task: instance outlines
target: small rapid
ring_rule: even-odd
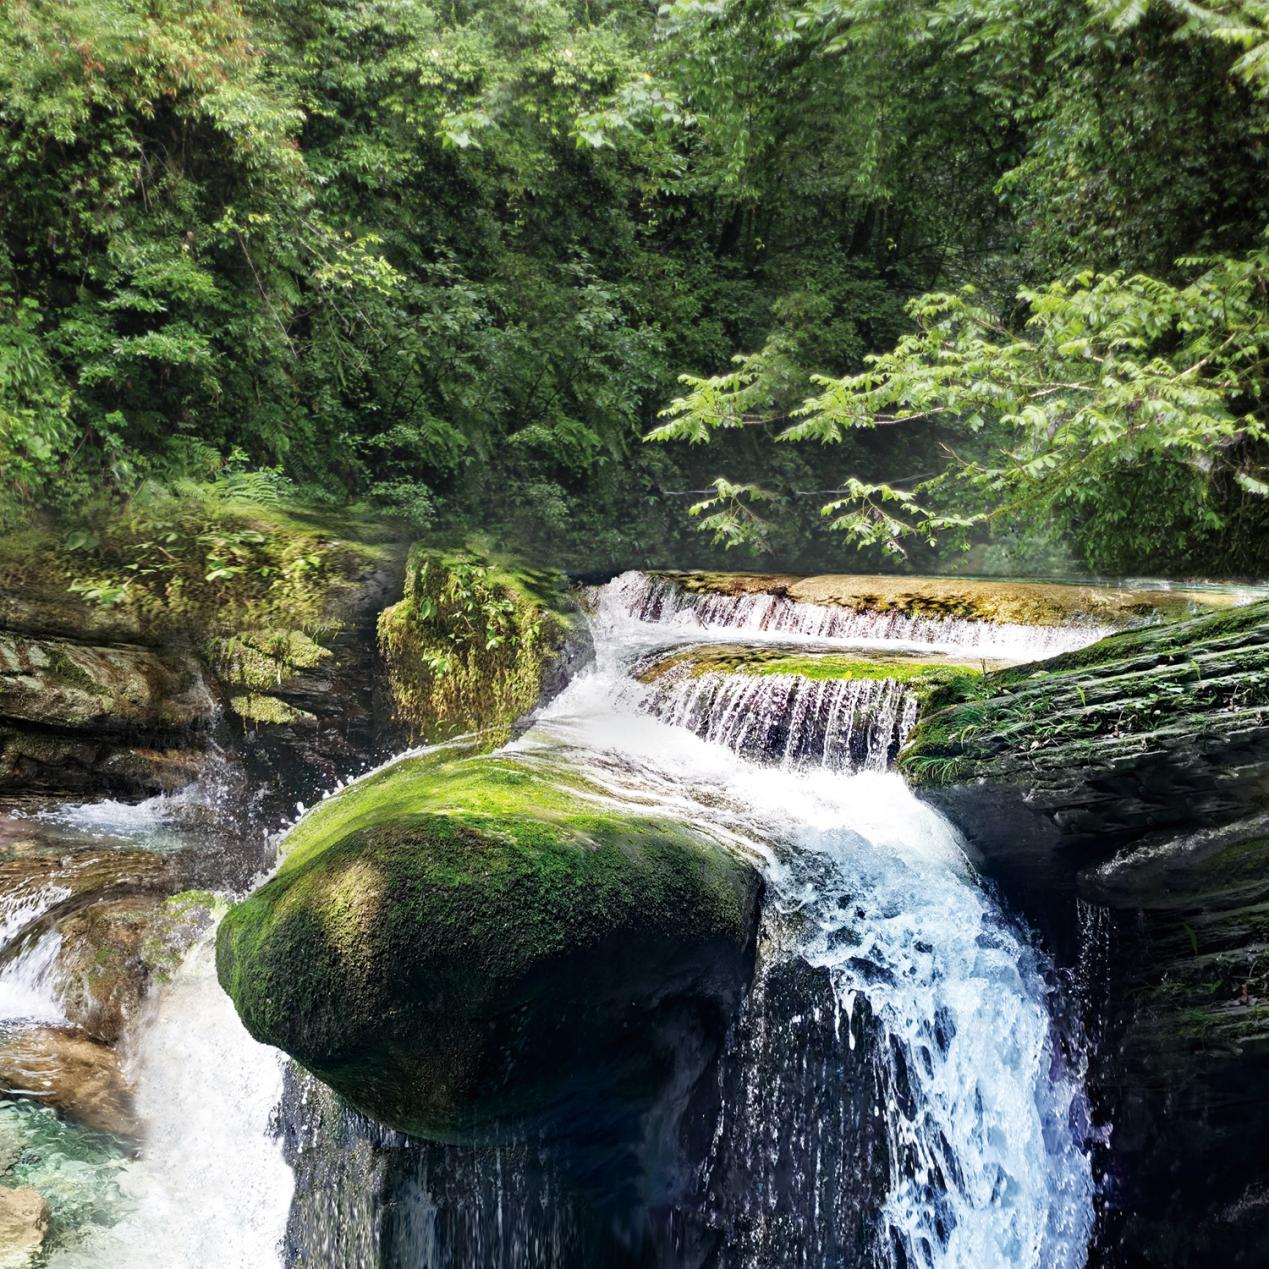
[[[214,961],[215,899],[204,894],[189,901],[199,935],[153,954],[161,958],[144,1001],[115,1047],[136,1131],[130,1138],[86,1126],[37,1099],[0,1101],[0,1185],[32,1185],[48,1200],[53,1217],[39,1264],[56,1269],[243,1269],[278,1265],[295,1183],[274,1124],[282,1098],[285,1057],[250,1038],[216,979]],[[149,874],[137,861],[154,858],[156,870],[207,845],[216,810],[205,787],[160,797],[134,804],[109,801],[32,806],[0,816],[3,839],[11,844],[0,889],[0,1035],[73,1035],[63,994],[74,987],[60,961],[64,941],[57,923],[67,915],[126,905]]]
[[[770,758],[785,767],[819,766],[832,769],[883,770],[893,761],[917,718],[918,697],[897,679],[813,680],[794,674],[750,675],[712,672],[658,683],[644,698],[641,708],[671,725],[689,730],[703,739],[747,758]]]
[[[1090,620],[1064,625],[1040,626],[892,612],[859,611],[846,607],[796,602],[780,594],[763,592],[735,595],[691,592],[668,579],[630,570],[606,585],[601,601],[603,619],[609,630],[620,630],[632,641],[697,637],[748,639],[755,635],[783,640],[868,648],[922,647],[950,652],[970,652],[990,660],[1028,661],[1079,648],[1112,632],[1112,628]]]

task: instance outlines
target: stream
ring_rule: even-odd
[[[794,1265],[945,1269],[1084,1265],[1095,1218],[1088,1107],[1082,1090],[1083,1046],[1062,1009],[1063,984],[977,880],[953,829],[888,769],[916,715],[916,698],[901,677],[845,680],[686,666],[648,677],[659,658],[701,645],[968,664],[1018,662],[1085,645],[1106,632],[1093,624],[1044,629],[932,618],[862,617],[771,597],[688,599],[639,574],[626,574],[589,594],[595,658],[508,748],[522,761],[580,772],[599,798],[688,821],[759,863],[767,888],[754,985],[701,1107],[693,1165],[656,1209],[663,1236],[638,1264]],[[124,1069],[136,1088],[140,1147],[73,1124],[36,1099],[0,1100],[0,1161],[13,1154],[12,1176],[49,1196],[54,1220],[43,1263],[53,1266],[511,1266],[599,1264],[584,1210],[532,1144],[480,1152],[412,1142],[336,1105],[324,1088],[248,1037],[215,980],[211,929],[153,989],[122,1043]],[[24,806],[0,822],[8,853],[40,851],[65,862],[108,851],[206,852],[207,825],[190,826],[190,799],[154,798],[149,803]],[[0,1026],[62,1021],[51,934],[39,934],[41,918],[66,898],[54,879],[0,900]],[[237,892],[258,863],[259,842],[220,842],[224,891]]]

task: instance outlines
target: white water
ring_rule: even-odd
[[[283,1055],[250,1039],[216,980],[211,938],[197,944],[152,1004],[152,1013],[139,1030],[128,1069],[137,1090],[137,1108],[143,1127],[143,1151],[123,1172],[119,1184],[131,1211],[109,1229],[97,1229],[80,1245],[60,1251],[49,1262],[58,1269],[266,1269],[278,1263],[295,1181],[271,1122],[282,1093]]]
[[[917,649],[970,654],[986,659],[1025,662],[1081,647],[1111,633],[1113,628],[1088,622],[1062,626],[1035,626],[889,613],[856,612],[844,607],[798,603],[781,596],[762,593],[736,596],[688,592],[668,580],[633,571],[618,576],[603,589],[600,618],[609,633],[623,632],[628,639],[700,637],[707,632],[711,640],[729,638],[751,641],[754,634],[790,641],[851,645],[858,648]]]
[[[812,680],[796,674],[760,675],[711,672],[676,676],[672,672],[659,679],[643,698],[642,708],[671,725],[684,728],[741,756],[776,758],[783,767],[812,766],[884,771],[916,721],[918,698],[896,679]]]
[[[0,1023],[22,1021],[57,1024],[64,1021],[64,1015],[53,989],[53,974],[61,937],[55,932],[50,932],[23,947],[0,968]],[[40,885],[0,895],[0,951],[6,949],[27,927],[70,893],[66,887],[54,885]]]
[[[646,714],[648,688],[627,674],[634,654],[654,636],[630,629],[629,574],[598,593],[595,610],[596,666],[576,679],[511,749],[524,758],[578,768],[613,800],[693,821],[760,859],[768,882],[768,922],[787,932],[783,954],[829,970],[843,1025],[862,994],[885,1038],[876,1048],[891,1163],[882,1248],[892,1264],[942,1269],[984,1269],[988,1266],[1073,1268],[1083,1264],[1092,1224],[1093,1181],[1084,1148],[1085,1112],[1079,1075],[1064,1059],[1050,1019],[1046,984],[1034,954],[1000,916],[973,876],[953,829],[891,773],[799,769],[746,762],[720,746]]]

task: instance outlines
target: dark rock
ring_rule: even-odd
[[[980,868],[1045,937],[1061,964],[1087,974],[1091,938],[1099,939],[1085,1029],[1094,1041],[1088,1082],[1101,1114],[1111,1125],[1105,1212],[1092,1263],[1111,1265],[1259,1265],[1269,1262],[1269,1206],[1264,1193],[1264,1141],[1269,1134],[1269,621],[1269,602],[1225,614],[1122,634],[1046,662],[999,672],[931,699],[902,761],[910,776],[965,834]]]
[[[50,792],[142,797],[183,788],[198,779],[207,765],[207,751],[184,744],[169,745],[138,743],[122,738],[65,732],[32,726],[11,726],[0,721],[0,790],[23,793]]]

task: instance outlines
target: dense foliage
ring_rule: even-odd
[[[431,7],[417,0],[11,0],[0,12],[0,519],[9,527],[40,512],[73,533],[181,481],[251,481],[313,502],[365,501],[441,536],[475,528],[572,567],[700,560],[735,543],[792,566],[843,560],[842,529],[873,563],[898,550],[920,563],[954,540],[1022,543],[1012,560],[1074,557],[1093,567],[1255,572],[1266,541],[1265,415],[1268,17],[1260,0],[1094,0],[673,0],[463,0]],[[711,445],[644,445],[645,434]],[[812,444],[771,446],[772,433]]]

